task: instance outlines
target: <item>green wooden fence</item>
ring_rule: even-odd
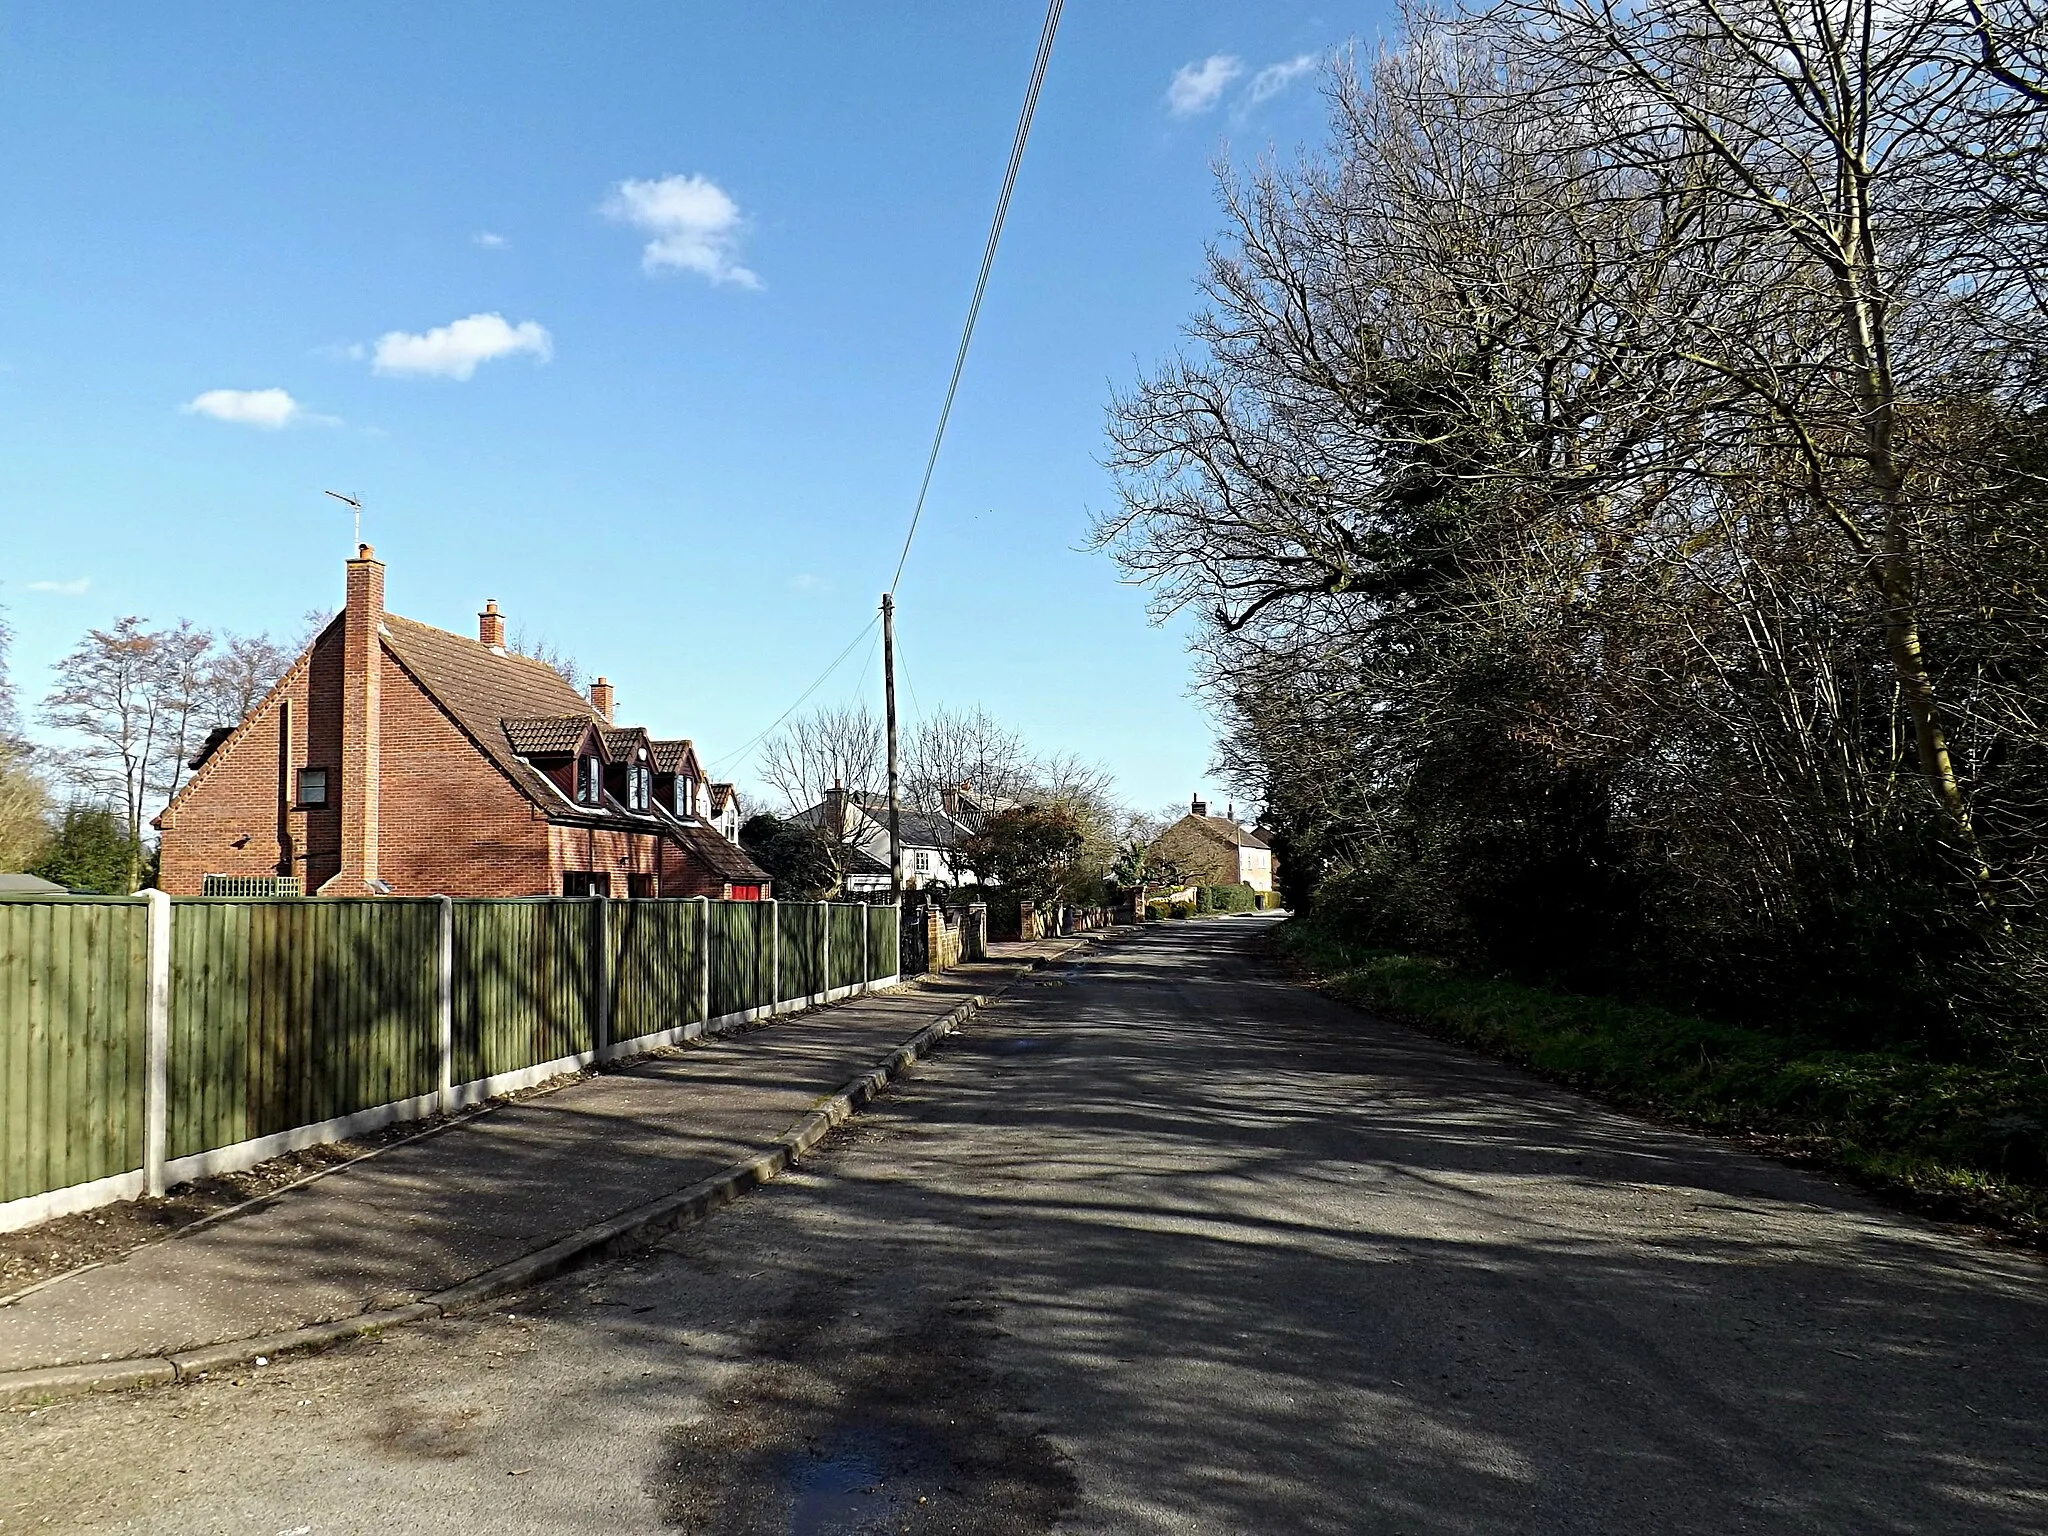
[[[615,1041],[633,1040],[705,1020],[702,965],[707,931],[711,921],[711,903],[691,901],[630,901],[613,903],[609,917],[613,957],[613,974],[611,1038]]]
[[[143,1164],[145,1062],[146,908],[140,900],[40,898],[0,902],[0,1202],[127,1173]]]
[[[898,974],[900,967],[900,908],[891,906],[869,906],[865,908],[869,930],[868,951],[869,981],[877,980]]]
[[[428,1112],[444,1089],[472,1098],[505,1077],[597,1055],[607,1047],[791,1004],[897,973],[897,916],[894,907],[694,901],[150,898],[0,897],[0,1230],[41,1216],[6,1205],[207,1155],[186,1168],[247,1166],[316,1126],[373,1111],[383,1119]],[[168,937],[157,961],[168,981],[160,1014],[150,1011],[151,901]],[[162,1127],[152,1148],[148,1108],[152,1037],[161,1041]]]
[[[168,1073],[168,1157],[189,1156],[436,1091],[439,1072],[437,1008],[440,913],[437,901],[359,899],[319,901],[189,898],[173,901]]]
[[[460,901],[453,903],[453,1079],[464,1083],[594,1051],[598,977],[595,952],[599,902],[545,898],[507,901]]]

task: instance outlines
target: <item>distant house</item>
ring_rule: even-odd
[[[171,894],[276,890],[328,895],[561,895],[767,897],[769,877],[714,825],[701,765],[689,740],[665,740],[613,721],[613,688],[601,677],[584,699],[552,667],[506,649],[504,616],[489,602],[473,640],[384,610],[384,567],[366,544],[347,565],[346,605],[243,722],[207,745],[192,774],[155,823],[162,833],[160,885]]]
[[[1247,885],[1261,892],[1273,891],[1273,856],[1269,844],[1253,829],[1239,824],[1232,816],[1210,817],[1206,803],[1198,797],[1192,799],[1190,812],[1164,830],[1149,844],[1148,853],[1153,860],[1170,860],[1180,868],[1188,885]]]
[[[0,895],[38,895],[69,894],[69,888],[45,878],[31,874],[15,872],[0,873]]]
[[[834,789],[819,803],[788,819],[796,823],[820,828],[847,847],[846,889],[855,895],[887,891],[890,886],[888,797]],[[959,845],[973,834],[968,822],[943,810],[933,815],[901,806],[898,818],[903,854],[904,886],[909,889],[958,884],[972,875],[956,862]]]
[[[731,782],[709,784],[709,822],[729,841],[737,843],[744,817],[735,786]]]

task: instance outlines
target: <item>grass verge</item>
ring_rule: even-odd
[[[1283,949],[1329,995],[1401,1018],[1427,1032],[1502,1058],[1626,1108],[1748,1142],[1762,1150],[1824,1168],[1934,1215],[1996,1227],[2035,1246],[2048,1247],[2048,1074],[2034,1068],[1934,1062],[1882,1051],[1851,1051],[1639,1004],[1562,994],[1464,973],[1442,960],[1348,946],[1297,918],[1278,935]]]

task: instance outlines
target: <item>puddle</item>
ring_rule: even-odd
[[[811,1451],[788,1456],[777,1470],[792,1502],[789,1530],[792,1536],[856,1536],[860,1533],[893,1529],[907,1506],[915,1506],[923,1489],[919,1473],[936,1467],[927,1447],[923,1454],[911,1436],[854,1429],[843,1431]]]

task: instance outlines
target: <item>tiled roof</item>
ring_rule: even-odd
[[[599,729],[608,761],[619,762],[627,760],[636,747],[648,741],[647,733],[642,727],[624,727],[604,726]]]
[[[678,773],[686,761],[694,755],[691,741],[687,739],[670,740],[649,740],[655,769],[659,773]]]
[[[674,823],[671,834],[687,850],[726,882],[744,884],[768,883],[771,877],[763,870],[737,845],[730,842],[716,831],[695,821]]]
[[[1209,816],[1197,817],[1189,815],[1182,821],[1196,823],[1200,828],[1234,846],[1260,850],[1269,849],[1269,844],[1255,832],[1246,829],[1227,818]]]
[[[501,654],[474,640],[387,613],[382,624],[387,647],[398,661],[418,679],[506,776],[549,816],[577,813],[536,769],[524,762],[507,734],[506,722],[573,718],[587,724],[596,720],[590,704],[552,668],[541,662],[509,652]]]
[[[573,752],[592,723],[591,716],[562,716],[504,718],[501,724],[514,752],[523,755],[559,755]]]
[[[722,815],[726,809],[728,804],[736,801],[736,789],[734,783],[714,783],[709,785],[710,804],[713,815]]]
[[[903,806],[899,811],[899,835],[903,845],[945,850],[953,848],[972,833],[965,825],[943,815],[929,816]],[[848,796],[849,801],[868,816],[876,825],[886,830],[888,823],[888,810],[886,797],[855,793]],[[821,803],[786,819],[799,824],[823,828],[828,824],[825,806]]]

